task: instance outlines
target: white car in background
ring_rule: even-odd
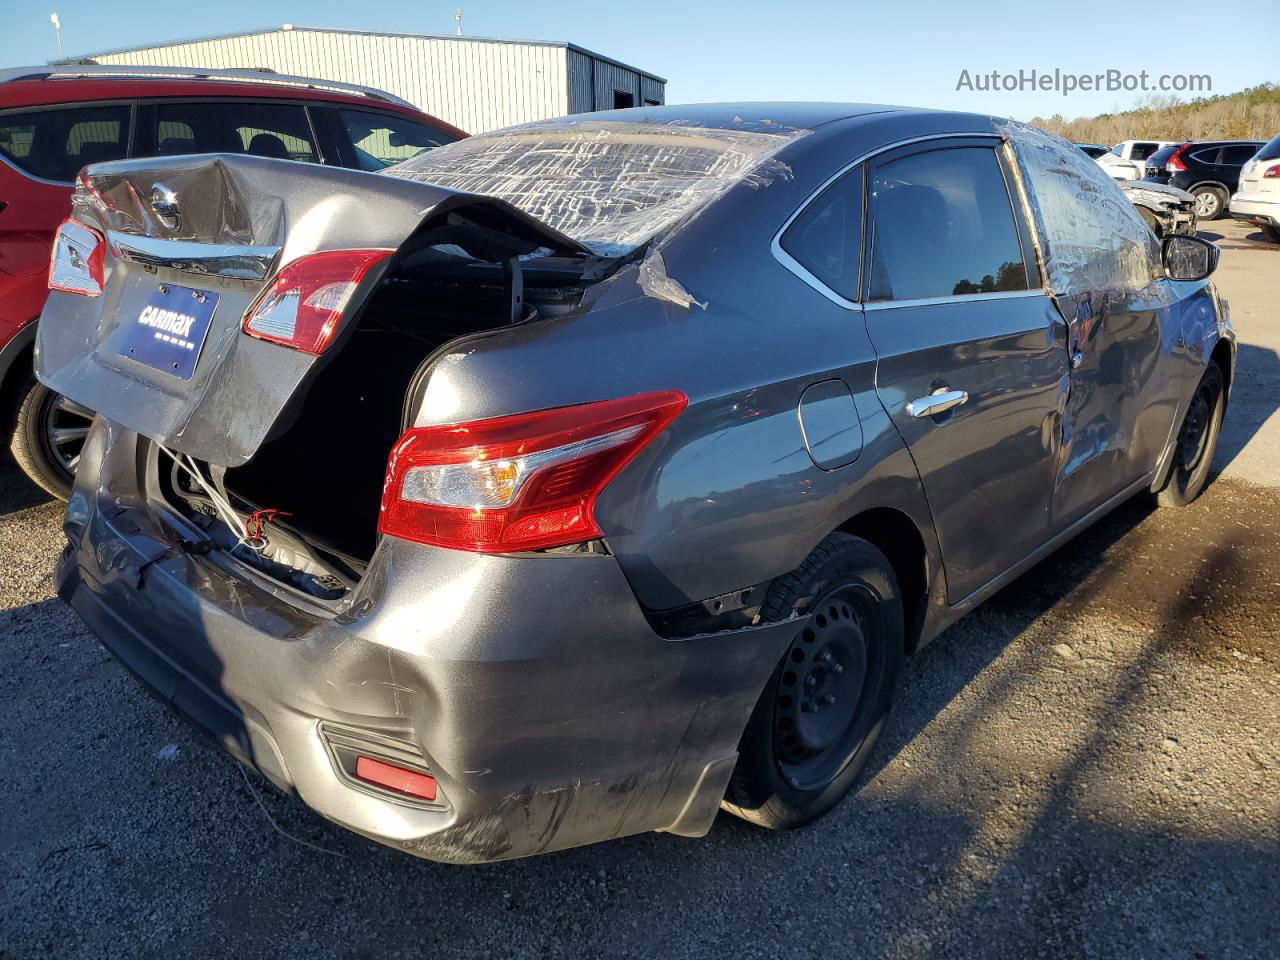
[[[1241,169],[1237,191],[1231,198],[1229,209],[1233,218],[1247,221],[1259,226],[1270,240],[1280,243],[1280,135],[1264,145]]]
[[[1145,175],[1145,160],[1161,148],[1174,145],[1183,141],[1124,140],[1112,147],[1110,151],[1097,158],[1096,161],[1110,177],[1120,180],[1139,180]]]

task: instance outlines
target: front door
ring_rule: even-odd
[[[1069,381],[1065,323],[1041,287],[1026,228],[1011,202],[1005,167],[994,139],[967,138],[933,141],[886,154],[872,162],[868,174],[868,265],[866,322],[878,355],[877,388],[882,402],[911,451],[925,491],[940,542],[950,601],[957,603],[1030,554],[1050,536],[1052,499],[1062,411]]]

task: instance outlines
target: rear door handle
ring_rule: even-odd
[[[907,403],[907,411],[913,418],[919,418],[936,416],[954,409],[967,402],[969,398],[967,391],[940,388],[926,396],[917,398]]]

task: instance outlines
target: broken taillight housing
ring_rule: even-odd
[[[102,292],[104,280],[104,260],[105,246],[102,234],[72,218],[68,218],[58,228],[51,256],[48,283],[49,289],[87,296],[98,296]]]
[[[594,517],[594,503],[610,481],[687,406],[687,397],[679,391],[659,391],[635,396],[452,425],[412,428],[401,437],[391,455],[384,488],[379,527],[383,534],[430,545],[486,553],[542,549],[594,539],[603,534]]]
[[[243,331],[250,336],[278,343],[315,355],[322,354],[333,340],[343,315],[360,285],[370,271],[391,256],[392,250],[343,250],[314,253],[297,258],[280,270],[255,300],[244,316]]]

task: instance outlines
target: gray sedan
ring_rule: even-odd
[[[1031,565],[1132,495],[1185,505],[1205,488],[1236,362],[1228,308],[1209,281],[1218,250],[1193,236],[1156,239],[1117,186],[1073,145],[1030,127],[985,116],[860,105],[734,104],[628,110],[565,118],[472,137],[375,174],[226,154],[125,161],[86,168],[56,246],[38,352],[41,381],[99,413],[86,441],[67,513],[58,591],[121,662],[245,763],[339,824],[416,855],[457,863],[519,857],[651,830],[701,836],[722,807],[765,828],[795,828],[820,816],[854,786],[883,729],[904,660]]]

